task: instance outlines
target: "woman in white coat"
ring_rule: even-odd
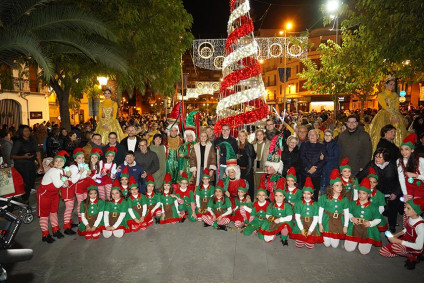
[[[208,139],[206,132],[202,132],[199,137],[199,142],[195,144],[193,149],[189,156],[190,166],[190,170],[193,174],[196,181],[196,187],[200,184],[202,174],[204,169],[208,167],[212,181],[216,170],[216,152],[214,147]]]

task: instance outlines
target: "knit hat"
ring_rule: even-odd
[[[204,177],[210,178],[210,174],[209,176],[210,173],[208,168],[206,168],[203,170],[202,177],[202,178],[206,178]]]
[[[339,171],[337,168],[335,170],[334,168],[330,175],[330,185],[332,185],[337,182],[342,182],[342,181],[339,176],[340,176]]]
[[[281,160],[281,154],[283,146],[282,144],[283,140],[283,138],[281,135],[277,135],[272,139],[269,150],[269,154],[266,163],[265,161],[265,166],[268,167],[273,167],[276,172],[280,174],[282,173],[283,169],[283,163]]]
[[[221,181],[220,179],[215,187],[215,190],[220,189],[218,190],[224,191],[224,184],[222,178]]]
[[[240,168],[237,164],[237,158],[235,153],[231,145],[227,142],[222,142],[217,146],[220,151],[224,146],[226,150],[226,164],[227,166],[225,170],[227,177],[228,175],[228,170],[231,169],[235,170],[236,174],[236,179],[239,179],[241,174],[240,169]]]
[[[286,179],[289,178],[290,178],[294,179],[295,183],[297,181],[296,172],[295,168],[294,167],[290,167],[288,171],[287,172]]]
[[[129,177],[129,181],[128,185],[129,183],[129,188],[135,187],[138,188],[138,186],[137,182],[134,177],[135,176],[131,176]]]
[[[194,119],[194,117],[199,111],[196,110],[189,113],[186,119],[184,135],[184,139],[186,139],[186,134],[190,133],[191,134],[193,135],[193,140],[197,139],[196,138],[196,127]]]
[[[368,174],[367,178],[368,176],[368,178],[372,177],[378,180],[379,178],[375,171],[373,167],[369,167]]]
[[[148,174],[145,180],[146,186],[149,184],[153,184],[154,186],[155,182],[155,181],[152,175],[153,174]]]
[[[303,187],[303,191],[307,191],[311,193],[314,193],[314,187],[311,179],[308,175],[308,177],[306,177],[305,182]]]
[[[246,193],[247,193],[248,189],[248,183],[246,183],[244,179],[240,179],[239,186],[238,185],[238,190],[240,190]]]
[[[267,191],[265,189],[265,187],[264,189],[261,185],[257,190],[257,192],[255,193],[264,192],[266,195],[267,193]]]
[[[351,168],[349,164],[349,159],[347,158],[345,158],[341,161],[340,166],[339,168],[340,172],[344,169],[346,169],[346,168],[351,170]]]
[[[111,190],[111,191],[113,190],[117,190],[121,191],[121,188],[120,183],[118,179],[115,179],[112,185]]]
[[[413,133],[405,137],[402,143],[401,142],[401,146],[407,146],[411,148],[412,149],[416,148],[415,147],[415,144],[417,139],[417,135]]]
[[[84,155],[85,153],[83,149],[78,147],[79,148],[75,148],[73,152],[73,156],[74,160],[78,155]]]
[[[105,155],[106,156],[109,154],[113,154],[115,156],[117,152],[117,148],[113,146],[112,146],[108,148],[107,149]]]
[[[188,176],[186,172],[184,172],[179,176],[179,180],[180,182],[184,180],[188,182],[189,181]]]
[[[172,185],[172,178],[170,173],[167,173],[164,178],[164,184],[167,184]]]
[[[60,151],[54,156],[53,161],[58,158],[62,159],[65,163],[66,161],[66,157],[69,157],[69,155],[66,151],[62,150]]]
[[[407,203],[408,203],[417,214],[420,215],[423,213],[424,209],[424,199],[422,198],[417,198],[415,199],[411,199],[406,202]]]
[[[358,191],[363,191],[369,194],[371,193],[371,188],[370,181],[368,177],[364,177],[366,178],[363,178],[359,186]]]
[[[103,154],[102,150],[99,148],[92,148],[91,152],[90,153],[90,158],[93,154],[94,155],[98,156],[99,160]]]
[[[120,174],[121,178],[124,177],[129,178],[129,167],[127,166],[125,166],[122,171],[121,176]]]

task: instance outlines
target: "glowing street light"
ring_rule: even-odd
[[[286,89],[287,80],[286,76],[287,68],[287,30],[291,30],[293,27],[293,23],[291,22],[287,22],[285,26],[284,35],[284,72],[283,76],[284,82],[284,86],[283,105],[283,109],[286,109],[287,104]],[[281,35],[281,32],[280,33]]]
[[[97,79],[99,83],[100,86],[106,86],[108,81],[108,78],[106,77],[97,77]]]
[[[340,6],[340,4],[338,0],[331,0],[329,1],[328,1],[326,5],[326,9],[328,13],[332,14],[338,11],[338,10]]]

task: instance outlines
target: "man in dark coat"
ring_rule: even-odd
[[[116,147],[117,151],[114,161],[117,165],[124,163],[126,152],[125,147],[117,142],[117,134],[114,132],[110,132],[108,136],[109,143],[102,148],[103,153],[105,153],[109,147]]]

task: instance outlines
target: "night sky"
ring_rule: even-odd
[[[315,28],[322,26],[322,13],[319,8],[325,0],[250,0],[251,11],[250,14],[254,21],[255,29],[264,28],[262,29],[282,28],[287,21],[292,21],[295,25],[292,31],[301,32],[312,27]],[[227,38],[227,32],[226,28],[229,15],[229,4],[230,0],[182,0],[187,11],[193,16],[194,20],[192,28],[192,32],[195,38]]]

